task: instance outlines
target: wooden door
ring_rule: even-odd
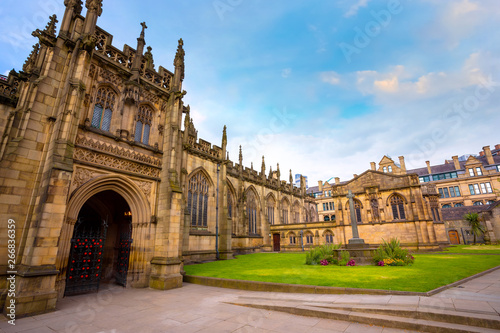
[[[457,231],[455,230],[451,230],[447,233],[449,234],[450,243],[454,245],[460,244],[459,236]]]
[[[278,252],[280,251],[280,234],[273,234],[273,251]]]

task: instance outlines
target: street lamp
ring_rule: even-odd
[[[218,260],[220,259],[219,252],[219,247],[218,243],[219,239],[218,222],[218,218],[219,214],[218,215],[219,199],[219,177],[220,165],[218,162],[217,167],[217,179],[216,198],[216,244],[215,243],[216,251],[216,259]]]

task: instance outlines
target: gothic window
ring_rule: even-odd
[[[97,92],[91,124],[92,127],[108,131],[110,130],[111,120],[116,98],[116,95],[112,89],[108,87],[100,87]]]
[[[227,200],[228,214],[228,218],[232,218],[232,213],[233,201],[231,192],[228,189],[227,196]]]
[[[292,231],[289,235],[289,241],[290,245],[296,244],[296,237],[294,233]]]
[[[356,221],[358,223],[362,223],[361,214],[361,203],[357,200],[354,201],[354,206]]]
[[[300,221],[300,208],[298,204],[294,204],[293,209],[293,223],[299,223]]]
[[[325,233],[325,242],[328,244],[332,244],[333,242],[333,234],[329,231]]]
[[[330,217],[328,216],[324,216],[324,221],[330,221]]]
[[[247,195],[247,214],[249,230],[249,235],[253,235],[257,234],[257,204],[256,200],[255,195],[252,191],[249,191]]]
[[[313,244],[314,237],[312,233],[306,233],[306,244]]]
[[[288,224],[288,216],[289,212],[288,209],[288,204],[284,199],[282,202],[282,224]]]
[[[269,198],[267,202],[267,216],[269,224],[274,225],[274,200],[271,198]]]
[[[200,172],[191,177],[189,181],[188,198],[188,209],[191,215],[191,227],[207,227],[208,207],[208,196],[209,184],[204,175]]]
[[[393,215],[394,220],[402,220],[406,219],[404,208],[404,202],[402,197],[398,195],[393,195],[391,198],[391,204]]]
[[[147,105],[140,105],[136,117],[135,136],[134,140],[143,144],[148,145],[149,141],[150,131],[152,120],[153,109]]]

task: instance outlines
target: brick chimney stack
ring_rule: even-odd
[[[340,184],[340,178],[339,177],[335,177],[335,184],[338,184],[336,185]]]
[[[374,162],[370,162],[371,167],[372,168],[370,169],[375,171],[376,169],[376,163]]]
[[[460,164],[458,158],[458,156],[452,156],[452,157],[454,164],[456,170],[460,170],[461,169]]]
[[[426,162],[428,174],[429,174],[433,173],[431,172],[430,161],[426,161],[425,164]]]
[[[490,148],[490,146],[484,146],[483,149],[484,154],[486,157],[488,164],[489,165],[493,165],[495,164]]]
[[[399,156],[399,159],[401,170],[403,173],[406,173],[406,167],[405,163],[404,156]]]
[[[318,189],[321,193],[323,189],[323,183],[320,179],[318,182]]]

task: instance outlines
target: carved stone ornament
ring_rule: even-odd
[[[77,167],[75,171],[73,179],[71,188],[71,192],[72,192],[88,181],[94,178],[103,174],[104,173],[97,172],[97,171],[84,168]]]
[[[65,0],[64,3],[65,6],[69,8],[73,8],[74,9],[74,13],[77,15],[81,14],[82,8],[83,3],[82,0]]]
[[[99,17],[102,13],[102,0],[86,0],[86,8],[90,11],[95,11]]]

